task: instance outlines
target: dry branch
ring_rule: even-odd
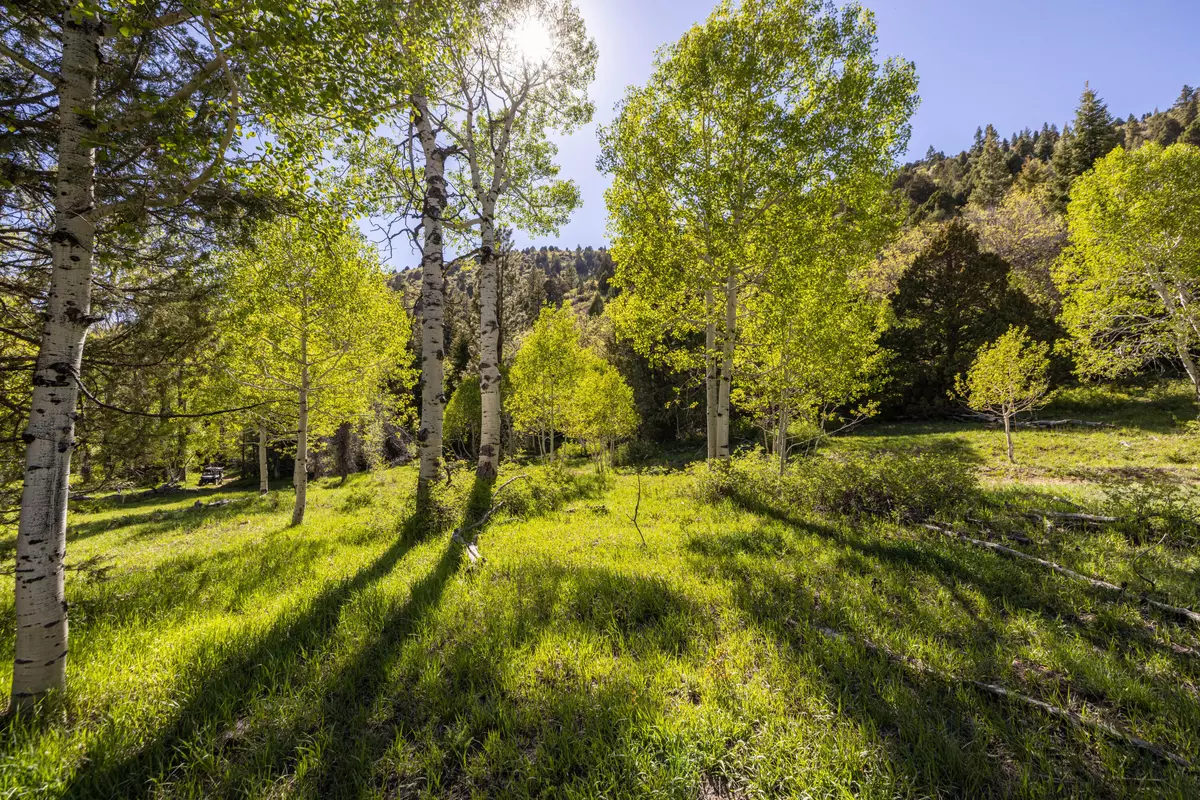
[[[1095,515],[1086,513],[1056,512],[1037,509],[1033,509],[1025,514],[1030,517],[1052,523],[1056,522],[1066,525],[1076,524],[1087,525],[1099,525],[1115,523],[1119,521],[1118,517]]]
[[[1116,740],[1147,751],[1162,759],[1170,761],[1185,769],[1191,769],[1190,762],[1158,745],[1138,737],[1120,728],[1098,720],[1089,719],[1074,711],[1062,708],[995,684],[971,679],[965,679],[936,669],[916,659],[902,655],[867,639],[851,637],[829,628],[817,627],[817,631],[828,638],[840,641],[856,642],[871,651],[881,655],[892,661],[944,681],[965,683],[994,696],[1036,708],[1051,716],[1100,732]]]
[[[485,525],[492,515],[505,506],[505,500],[495,504],[496,499],[504,489],[514,482],[521,479],[528,479],[528,475],[522,474],[510,479],[500,486],[493,494],[493,505],[475,522],[469,525],[465,525],[455,529],[452,535],[452,541],[463,547],[471,563],[474,564],[482,558],[476,543],[478,537],[467,538],[465,534],[470,531],[480,528]]]
[[[629,518],[637,531],[641,539],[643,548],[648,547],[646,540],[637,519],[642,496],[641,471],[637,471],[637,497],[633,514]]]
[[[1063,576],[1089,585],[1095,588],[1124,595],[1130,594],[1125,588],[1111,583],[1084,575],[1050,561],[992,542],[973,538],[959,532],[926,522],[922,527],[942,534],[1015,559],[1032,562],[1049,569]],[[1136,596],[1141,602],[1158,610],[1182,617],[1200,626],[1200,614],[1186,608],[1178,607],[1157,601],[1142,595]]]

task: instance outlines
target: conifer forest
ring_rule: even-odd
[[[0,0],[0,566],[12,590],[0,594],[0,798],[1200,798],[1200,93],[1170,47],[1131,62],[1126,43],[1200,25],[1200,10],[1175,0],[1173,16],[1100,0],[1045,9],[1044,26],[1088,14],[1052,54],[975,3],[864,0],[39,0]],[[952,35],[981,49],[1011,42],[1021,63],[956,66],[927,54]]]

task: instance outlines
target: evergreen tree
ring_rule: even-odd
[[[1141,124],[1133,114],[1130,114],[1124,126],[1124,138],[1123,145],[1128,150],[1135,150],[1144,143],[1144,131]]]
[[[1119,145],[1117,133],[1107,107],[1091,88],[1086,85],[1076,114],[1074,130],[1075,135],[1071,148],[1071,175],[1072,179],[1088,171],[1097,160],[1107,155]]]
[[[1001,201],[1012,180],[1006,157],[997,143],[997,135],[995,129],[989,124],[981,152],[975,163],[972,173],[973,188],[970,198],[972,202],[985,207],[993,206]]]
[[[945,408],[957,375],[968,370],[980,346],[1005,332],[1011,323],[1021,323],[1037,314],[1031,303],[1011,285],[1009,268],[1003,258],[981,251],[977,234],[961,219],[955,219],[931,241],[901,278],[892,302],[897,324],[884,336],[884,347],[895,353],[894,372],[901,406],[918,413]]]

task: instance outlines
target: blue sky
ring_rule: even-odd
[[[877,14],[881,55],[899,55],[915,62],[920,82],[921,106],[914,118],[910,155],[919,158],[929,145],[950,153],[968,147],[977,125],[993,123],[1003,136],[1023,127],[1070,120],[1085,81],[1090,81],[1116,115],[1138,114],[1172,104],[1183,84],[1200,84],[1200,51],[1195,46],[1195,35],[1200,26],[1200,0],[932,0],[863,0]],[[626,86],[647,80],[654,51],[706,17],[714,4],[708,0],[577,0],[601,53],[591,95],[596,104],[596,123],[607,123]],[[579,182],[585,203],[557,236],[531,240],[518,232],[519,244],[601,245],[607,242],[603,193],[608,180],[594,169],[597,149],[595,123],[559,141],[563,175]]]

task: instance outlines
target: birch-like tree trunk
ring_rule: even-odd
[[[706,410],[706,459],[713,462],[717,456],[717,421],[719,390],[719,381],[717,372],[716,345],[715,301],[711,287],[706,290],[705,364]]]
[[[78,393],[76,382],[88,327],[92,323],[90,303],[94,237],[95,148],[89,139],[95,127],[96,80],[101,36],[98,23],[86,18],[77,23],[68,11],[62,18],[62,56],[58,92],[59,151],[55,198],[55,230],[52,240],[52,271],[42,334],[34,373],[30,421],[23,436],[27,446],[17,543],[15,583],[16,636],[12,699],[13,708],[27,708],[48,691],[65,689],[65,670],[68,648],[68,626],[63,574],[70,467]]]
[[[427,507],[432,486],[439,476],[442,462],[444,413],[447,400],[444,389],[444,266],[443,217],[447,202],[445,171],[446,151],[438,146],[424,97],[416,97],[413,104],[416,110],[415,123],[424,156],[423,240],[421,270],[422,279],[421,298],[422,309],[421,370],[422,388],[420,429],[418,435],[420,460],[417,495],[418,510]]]
[[[1003,422],[1005,431],[1007,450],[1008,461],[1015,464],[1015,457],[1014,448],[1011,431],[1011,414],[1005,413],[1003,416]]]
[[[716,418],[717,433],[716,450],[716,458],[727,461],[730,457],[730,399],[737,317],[737,294],[738,286],[736,278],[731,274],[727,280],[725,295],[725,311],[722,334],[718,402]]]
[[[302,524],[306,508],[308,453],[308,430],[310,378],[307,360],[307,337],[305,332],[301,330],[301,383],[298,394],[298,421],[297,444],[293,478],[295,490],[295,502],[291,525],[296,526]]]
[[[258,424],[258,442],[257,446],[258,456],[259,486],[260,495],[269,493],[268,458],[268,437],[266,423],[260,420]]]
[[[495,199],[490,195],[485,199],[481,221],[480,289],[480,357],[481,429],[477,476],[484,479],[495,479],[499,465],[501,426],[501,377],[499,361],[499,340],[500,330],[497,315],[498,287],[498,260],[496,252],[494,209]]]
[[[789,421],[789,416],[786,402],[781,402],[779,413],[779,428],[777,434],[776,449],[779,460],[779,469],[780,475],[785,474],[788,457],[788,437],[787,433]]]
[[[1157,270],[1151,270],[1151,281],[1166,309],[1177,353],[1193,385],[1193,391],[1198,404],[1200,404],[1200,371],[1191,352],[1186,315],[1177,302],[1174,294],[1166,281]]]

